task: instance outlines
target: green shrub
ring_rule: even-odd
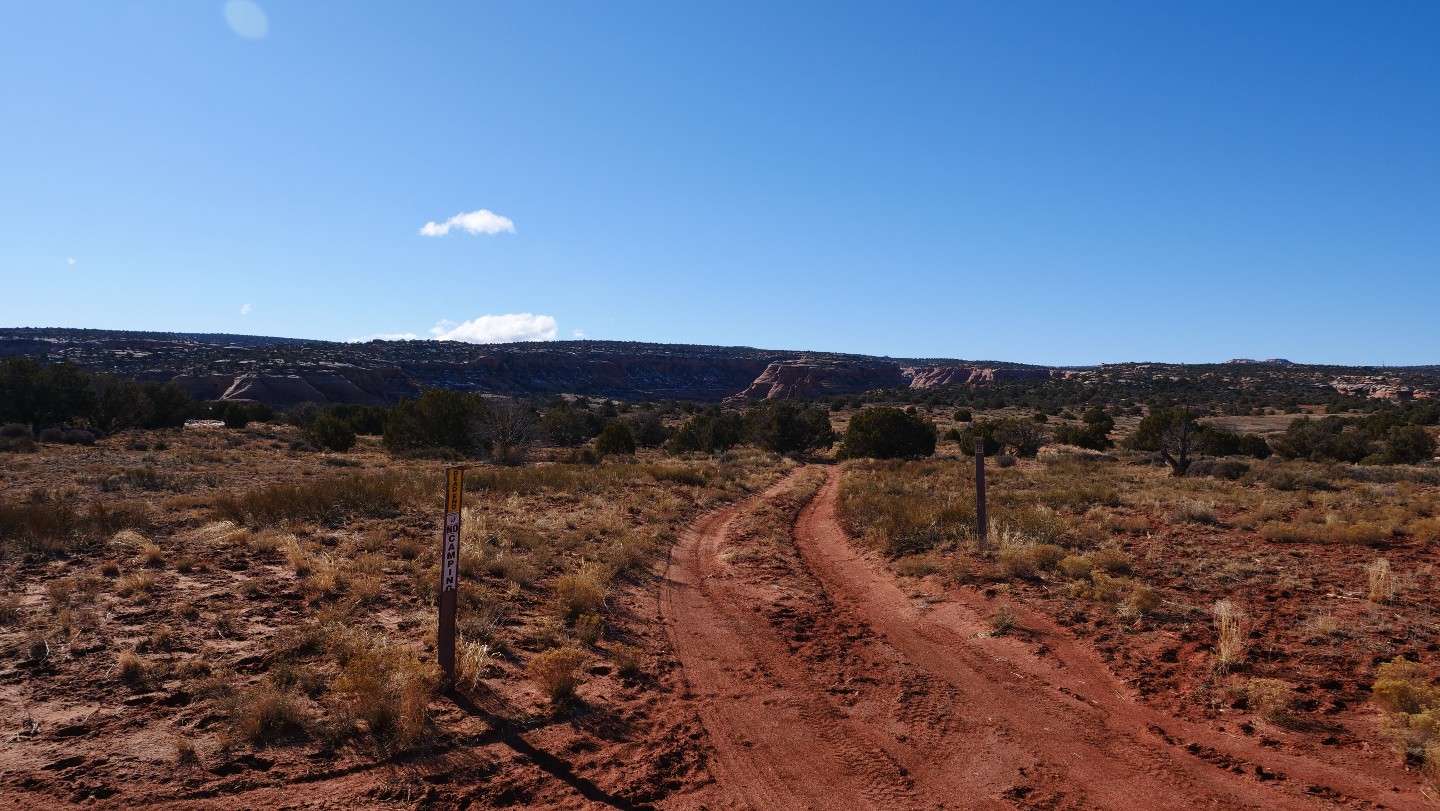
[[[665,445],[671,453],[704,452],[714,453],[730,449],[741,441],[744,431],[744,420],[740,414],[724,411],[718,406],[712,405],[683,424]]]
[[[772,400],[746,414],[745,435],[749,442],[759,448],[779,454],[796,453],[809,453],[830,448],[836,437],[826,410],[822,408],[803,408],[789,400]]]
[[[403,401],[392,407],[386,420],[383,435],[384,446],[393,453],[440,449],[448,449],[464,454],[474,452],[477,448],[471,427],[484,406],[478,395],[468,395],[457,391],[431,388],[423,391],[418,399]]]
[[[1344,418],[1328,416],[1317,420],[1305,416],[1291,422],[1284,434],[1272,440],[1270,446],[1276,454],[1286,459],[1306,459],[1317,461],[1331,460],[1357,463],[1372,453],[1372,443],[1362,432],[1355,430],[1346,430],[1348,423]]]
[[[935,452],[937,432],[933,423],[917,415],[908,414],[899,409],[888,407],[865,409],[851,418],[836,458],[847,459],[867,457],[881,459],[929,456]]]
[[[619,455],[633,455],[637,447],[636,439],[630,426],[622,422],[613,422],[604,428],[596,439],[595,446],[596,453],[602,456]]]
[[[1425,429],[1417,425],[1405,425],[1390,428],[1380,451],[1375,455],[1374,460],[1382,464],[1415,464],[1433,459],[1436,452],[1436,442]]]
[[[250,416],[248,410],[243,404],[231,403],[225,406],[221,415],[221,420],[226,428],[235,429],[244,429],[250,422]]]
[[[1002,450],[1003,446],[996,435],[1001,425],[999,421],[982,420],[973,422],[960,432],[957,440],[960,452],[965,455],[973,455],[976,441],[982,441],[985,456],[994,456]]]
[[[1109,429],[1100,424],[1071,425],[1063,424],[1056,427],[1054,431],[1054,438],[1057,443],[1073,445],[1084,449],[1102,451],[1113,447],[1114,443],[1109,436]]]
[[[356,434],[350,424],[343,420],[329,414],[322,414],[303,428],[303,433],[307,440],[313,444],[329,450],[341,452],[347,451],[356,443]]]

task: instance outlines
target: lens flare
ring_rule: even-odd
[[[257,40],[264,38],[268,32],[268,18],[259,5],[251,0],[228,0],[222,8],[226,22],[233,31],[242,38]]]

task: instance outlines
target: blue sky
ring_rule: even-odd
[[[1432,2],[979,3],[725,2],[321,3],[296,0],[0,0],[0,325],[228,332],[344,340],[382,334],[619,339],[1071,364],[1141,360],[1204,362],[1239,356],[1344,363],[1440,363],[1440,4]]]

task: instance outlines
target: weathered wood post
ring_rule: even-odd
[[[988,525],[986,513],[985,480],[985,452],[983,439],[976,439],[974,447],[976,498],[977,541],[978,549],[983,551],[987,546]]]
[[[438,660],[447,684],[453,684],[455,674],[456,618],[458,582],[458,566],[463,486],[463,467],[448,467],[446,471],[447,486],[442,548],[441,585],[438,603],[439,619],[437,638]]]

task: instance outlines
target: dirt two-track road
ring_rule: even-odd
[[[910,598],[876,560],[861,553],[834,518],[839,471],[831,467],[782,542],[749,547],[738,527],[746,515],[783,496],[809,467],[751,500],[703,517],[674,550],[662,586],[661,615],[683,672],[687,696],[707,730],[713,784],[666,800],[665,807],[777,809],[1100,808],[1114,809],[1251,808],[1433,808],[1411,778],[1404,777],[1391,754],[1269,746],[1211,725],[1190,723],[1148,708],[1094,654],[1043,617],[1021,612],[1016,637],[988,636],[991,604],[966,592],[935,604]]]

